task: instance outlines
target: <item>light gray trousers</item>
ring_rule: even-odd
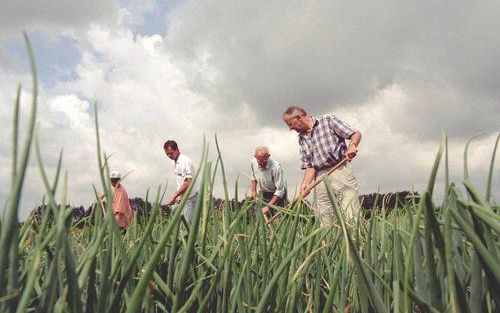
[[[328,176],[331,186],[338,201],[345,220],[348,221],[352,220],[357,217],[361,207],[359,200],[358,193],[357,179],[352,166],[350,162],[346,162],[343,166],[340,167]],[[322,226],[332,226],[334,219],[334,210],[329,198],[324,181],[315,188],[316,204],[314,207],[314,212],[316,216],[320,221]],[[325,169],[317,172],[315,177],[322,177],[327,173],[329,169]]]
[[[194,192],[196,193],[192,193],[185,204],[183,208],[183,213],[182,213],[188,224],[191,224],[193,217],[196,203],[198,196],[198,192]],[[178,204],[177,204],[172,208],[172,212],[174,212],[177,208]]]

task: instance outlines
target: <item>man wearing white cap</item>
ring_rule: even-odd
[[[120,182],[121,180],[121,173],[117,171],[113,171],[110,175],[111,182],[113,195],[113,207],[114,215],[119,226],[123,230],[127,228],[132,222],[134,216],[126,190]]]

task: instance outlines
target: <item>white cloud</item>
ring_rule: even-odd
[[[153,11],[158,10],[158,3],[153,0],[146,0],[136,1],[134,0],[130,1],[121,1],[124,7],[120,11],[121,17],[121,21],[123,25],[131,26],[138,25],[144,25],[146,22],[143,16],[148,13]]]
[[[184,151],[197,159],[204,131],[211,131],[210,127],[215,120],[212,108],[214,104],[188,90],[182,72],[171,62],[168,53],[164,50],[161,36],[136,37],[126,28],[115,30],[94,25],[89,30],[82,46],[83,58],[76,70],[78,79],[68,82],[61,82],[50,90],[42,90],[39,102],[40,140],[49,171],[53,173],[60,147],[64,149],[64,167],[69,173],[69,195],[73,203],[89,204],[92,199],[92,184],[99,185],[95,147],[95,136],[93,118],[93,98],[98,102],[101,137],[104,151],[112,155],[110,164],[124,172],[132,172],[126,183],[131,195],[143,195],[147,187],[154,187],[171,176],[171,165],[164,155],[162,147],[164,140],[171,138],[177,139]],[[40,200],[43,193],[37,171],[30,169],[26,193],[26,203],[30,206]],[[3,83],[2,98],[9,98],[8,93],[14,91],[14,85]],[[11,110],[4,110],[1,120],[10,126]],[[9,128],[3,128],[1,136],[8,136]],[[2,157],[8,155],[10,147],[2,151]]]
[[[397,85],[392,85],[377,93],[373,98],[362,104],[357,108],[344,108],[336,111],[339,116],[361,130],[363,137],[360,147],[356,167],[360,177],[360,189],[365,192],[371,192],[379,189],[385,192],[414,188],[421,191],[425,189],[439,147],[441,136],[440,132],[435,131],[433,137],[437,139],[421,140],[417,134],[407,134],[400,131],[408,121],[402,113],[411,110],[413,103],[412,99],[402,87]],[[493,147],[497,134],[490,133],[475,140],[469,151],[469,169],[478,187],[484,189]],[[460,138],[450,138],[449,143],[449,164],[451,180],[460,183],[463,179],[463,154],[466,141]],[[444,156],[442,157],[438,184],[444,179]],[[419,126],[424,130],[428,125],[427,120],[421,120]],[[499,185],[498,169],[494,179],[494,185]]]

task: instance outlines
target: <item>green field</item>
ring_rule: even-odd
[[[217,161],[207,161],[208,143],[205,147],[196,180],[200,192],[192,225],[184,225],[180,210],[166,218],[159,212],[164,190],[161,186],[147,197],[155,203],[148,214],[137,217],[126,233],[121,233],[114,219],[104,219],[100,210],[94,210],[92,215],[78,222],[73,222],[71,209],[66,209],[66,179],[58,170],[55,177],[48,178],[43,165],[43,157],[36,140],[36,74],[33,60],[33,89],[32,114],[27,131],[28,137],[18,152],[18,118],[19,100],[16,101],[13,128],[13,183],[0,225],[0,312],[326,312],[500,312],[500,214],[491,196],[495,154],[500,136],[494,144],[485,194],[479,194],[468,178],[466,145],[464,156],[464,181],[458,186],[448,181],[446,137],[443,137],[433,168],[429,170],[428,188],[420,192],[420,197],[386,214],[384,208],[379,208],[368,220],[361,217],[357,223],[346,223],[330,189],[337,222],[333,228],[321,229],[304,201],[295,201],[273,224],[265,225],[261,214],[253,211],[254,202],[247,201],[238,207],[230,206],[230,198],[238,199],[237,186],[227,186],[222,155],[216,140]],[[44,214],[38,223],[33,217],[20,224],[17,217],[29,154],[37,160],[46,188],[45,202],[52,214]],[[110,204],[107,157],[101,153],[96,112],[96,155],[99,161],[102,184]],[[445,173],[447,192],[442,203],[432,202],[436,174],[441,168]],[[226,200],[222,208],[214,208],[212,191],[215,184],[223,184]],[[62,205],[56,204],[55,194],[62,194]],[[223,181],[215,180],[216,174],[222,174]]]

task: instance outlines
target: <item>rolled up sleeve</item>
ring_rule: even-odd
[[[300,147],[300,167],[302,170],[312,167],[311,159],[310,154],[307,150],[302,144]]]
[[[183,178],[186,179],[191,179],[193,178],[193,174],[194,174],[192,171],[190,166],[188,165],[190,164],[186,164],[184,165]]]
[[[276,190],[273,194],[281,199],[283,199],[284,196],[286,192],[286,184],[284,178],[283,171],[281,167],[281,165],[278,165],[276,171],[275,176],[275,180]]]
[[[118,225],[122,228],[127,227],[131,222],[133,218],[133,214],[129,199],[127,194],[123,188],[117,189],[114,194],[113,207],[114,215],[117,221]]]
[[[121,228],[126,228],[128,226],[128,222],[126,217],[124,213],[120,212],[116,212],[114,213],[118,226]]]
[[[257,161],[253,161],[256,159],[252,160],[251,167],[251,180],[256,181],[257,181],[257,179],[254,168],[254,162],[255,162]]]
[[[352,134],[356,132],[356,129],[355,129],[346,123],[342,121],[333,115],[332,114],[328,114],[327,116],[329,125],[332,130],[339,136],[344,139],[349,139],[352,135]]]

